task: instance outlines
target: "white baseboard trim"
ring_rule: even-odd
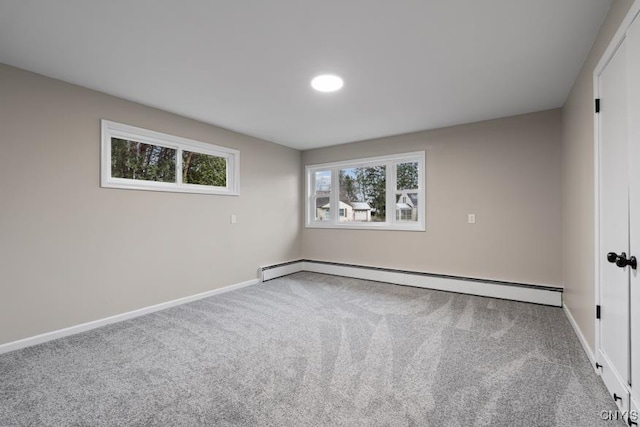
[[[564,312],[580,342],[590,362],[593,369],[599,374],[601,373],[595,368],[595,361],[596,363],[595,355],[593,351],[589,346],[581,330],[570,311],[567,305],[563,303],[563,308]]]
[[[440,275],[425,273],[326,262],[309,260],[300,260],[262,268],[262,280],[264,281],[302,271],[306,271],[389,283],[410,286],[489,297],[562,307],[562,287],[539,285],[529,285],[489,280]]]
[[[0,345],[0,354],[20,349],[64,337],[76,334],[137,317],[194,301],[260,283],[258,279],[251,280],[216,289],[139,309],[97,320],[53,331]]]

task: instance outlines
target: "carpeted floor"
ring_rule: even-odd
[[[308,273],[300,273],[0,356],[0,426],[154,426],[240,425],[281,426],[339,425],[350,426],[556,426],[625,425],[600,420],[601,410],[616,410],[600,379],[594,373],[562,310],[557,308]]]

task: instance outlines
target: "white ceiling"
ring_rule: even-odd
[[[319,1],[283,0],[0,0],[0,58],[1,62],[295,148],[306,149],[548,109],[562,106],[610,5],[612,0],[331,0]],[[339,74],[346,80],[342,92],[318,94],[309,87],[312,76],[327,72]]]

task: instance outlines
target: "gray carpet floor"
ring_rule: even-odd
[[[463,295],[311,273],[300,273],[0,356],[0,426],[198,426],[311,426],[322,425],[367,426],[566,426],[625,425],[599,419],[601,410],[616,410],[599,377],[594,373],[561,308]]]

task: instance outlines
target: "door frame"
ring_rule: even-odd
[[[603,261],[600,256],[600,169],[601,165],[600,158],[601,141],[600,134],[599,117],[595,109],[595,105],[592,104],[593,120],[594,129],[593,130],[594,180],[593,184],[594,198],[594,280],[595,304],[600,306],[600,291],[601,285],[600,281],[601,265]],[[627,31],[640,12],[640,0],[635,0],[602,55],[593,72],[593,102],[600,97],[600,88],[599,79],[603,72],[626,37]],[[595,318],[595,307],[593,307],[594,312],[595,334],[595,342],[594,355],[597,360],[601,342],[601,335],[599,319]],[[599,376],[603,374],[594,366],[593,366]],[[630,402],[625,402],[627,409]]]

